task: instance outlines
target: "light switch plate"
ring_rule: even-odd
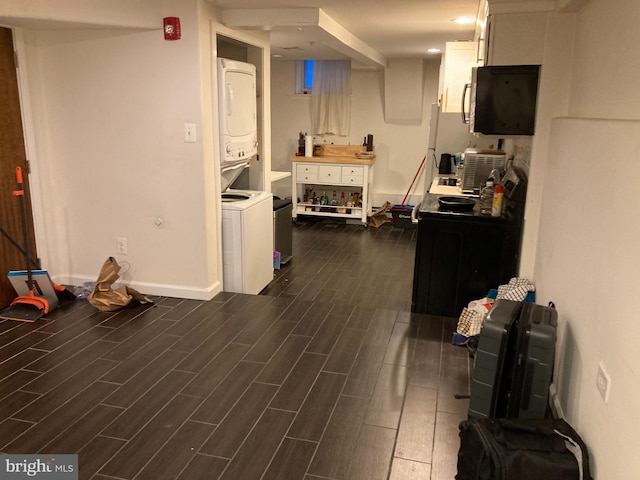
[[[196,141],[196,125],[192,123],[185,123],[184,126],[184,139],[185,143],[195,143]]]

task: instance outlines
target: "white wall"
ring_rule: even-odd
[[[17,1],[0,3],[0,15],[5,23],[16,28],[22,67],[20,73],[29,155],[33,173],[31,177],[38,248],[45,266],[59,283],[79,284],[95,279],[104,260],[113,255],[123,266],[122,280],[145,293],[207,299],[222,289],[218,155],[216,77],[214,68],[216,32],[229,30],[219,23],[219,11],[205,0],[171,0],[128,2],[95,1],[89,5],[72,0],[61,0],[54,12],[41,1],[25,13]],[[179,16],[183,38],[177,41],[164,41],[161,22],[164,16]],[[264,56],[269,58],[267,33],[237,35],[263,47]],[[197,143],[184,143],[184,123],[196,124]],[[269,165],[269,122],[264,122],[262,134],[265,138],[263,163]],[[128,238],[128,255],[116,255],[116,237]],[[269,84],[267,79],[260,107],[265,116],[269,115]],[[88,28],[93,18],[109,19],[109,28]],[[268,78],[270,66],[263,61],[258,67]],[[114,6],[119,8],[118,13],[100,15]]]
[[[540,211],[537,241],[528,245],[535,250],[535,278],[539,303],[554,301],[558,309],[560,323],[555,378],[558,405],[589,445],[595,479],[637,479],[640,463],[636,450],[640,397],[640,371],[637,365],[634,342],[640,335],[636,302],[636,273],[640,266],[640,232],[637,218],[640,202],[632,180],[640,175],[640,164],[636,160],[640,142],[640,98],[634,84],[640,73],[640,34],[637,28],[640,6],[632,0],[591,0],[574,16],[575,24],[554,23],[546,41],[564,38],[567,25],[575,37],[571,43],[573,50],[570,58],[554,58],[551,50],[545,53],[544,71],[559,82],[561,91],[563,81],[568,83],[567,95],[554,97],[565,105],[564,118],[552,119],[550,112],[543,118],[548,149],[535,151],[533,161],[540,177],[539,199]],[[608,404],[599,396],[595,380],[601,362],[612,379]],[[567,52],[566,45],[558,45],[556,52]]]
[[[423,120],[419,125],[393,125],[385,122],[383,105],[384,75],[383,71],[352,70],[352,109],[351,132],[349,138],[334,136],[317,138],[318,143],[362,145],[364,137],[368,134],[373,134],[376,158],[373,184],[372,188],[374,205],[380,205],[386,201],[393,204],[401,203],[421,162],[427,151],[430,111],[430,105],[437,100],[437,92],[439,60],[425,61],[424,70]],[[310,131],[310,103],[307,97],[293,95],[294,72],[293,62],[274,60],[272,66],[272,168],[279,171],[291,171],[290,157],[297,151],[298,133]],[[406,203],[415,204],[424,192],[426,175],[431,180],[431,162],[425,162],[427,167],[416,181],[412,190],[413,196],[407,199]],[[273,193],[283,197],[291,196],[291,184],[287,179],[274,184]]]

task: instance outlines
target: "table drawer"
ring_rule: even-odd
[[[312,183],[316,183],[318,180],[318,174],[319,166],[314,164],[300,164],[296,166],[296,181],[301,182]]]
[[[364,175],[364,167],[360,166],[342,166],[342,172],[343,179],[345,176],[354,177],[363,177]]]
[[[363,181],[363,176],[342,175],[342,180],[341,184],[344,185],[353,185],[362,186],[364,182]]]
[[[322,184],[337,184],[341,183],[341,167],[332,165],[320,165],[318,173],[318,182]]]

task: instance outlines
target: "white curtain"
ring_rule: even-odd
[[[331,60],[329,61],[315,61],[311,102],[311,123],[313,133],[321,135],[330,134],[349,136],[351,115],[351,65],[349,60]]]

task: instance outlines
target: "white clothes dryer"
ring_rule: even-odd
[[[257,294],[265,288],[273,278],[273,203],[272,194],[268,192],[243,190],[227,190],[222,195],[222,237],[223,259],[223,289],[227,292]]]

